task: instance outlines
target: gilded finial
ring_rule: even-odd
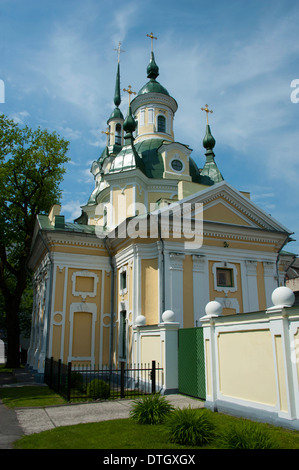
[[[131,96],[132,94],[136,95],[136,92],[133,92],[131,89],[131,84],[130,86],[129,84],[128,89],[123,88],[125,89],[122,90],[126,92],[129,94],[129,105],[130,107],[130,102]]]
[[[118,45],[118,47],[113,49],[116,51],[117,51],[118,55],[118,64],[120,61],[120,54],[123,52],[125,52],[125,50],[122,50],[121,47],[121,42],[119,42]]]
[[[106,134],[107,138],[107,145],[108,147],[109,137],[111,135],[112,135],[114,134],[110,132],[108,128],[106,131],[101,131],[102,134]]]
[[[149,36],[149,34],[147,34],[147,37],[151,38],[151,50],[153,53],[153,39],[157,40],[157,37],[153,36],[153,35],[152,31]]]
[[[208,105],[206,103],[205,108],[201,108],[201,110],[206,112],[207,122],[208,126],[209,125],[208,118],[208,113],[213,113],[213,111],[208,109]]]

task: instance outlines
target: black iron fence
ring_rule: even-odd
[[[132,398],[147,394],[155,393],[161,391],[163,380],[163,369],[154,361],[150,364],[127,365],[122,361],[118,366],[110,367],[95,368],[89,365],[74,365],[70,362],[64,365],[61,360],[56,361],[52,358],[47,358],[45,364],[45,375],[44,380],[47,385],[57,393],[65,397],[67,401],[127,398]]]

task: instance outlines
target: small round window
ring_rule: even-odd
[[[173,170],[177,171],[181,171],[183,167],[183,163],[179,160],[175,159],[176,160],[172,160],[171,165],[173,169]]]

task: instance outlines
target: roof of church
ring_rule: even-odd
[[[138,96],[149,93],[161,93],[169,96],[169,92],[167,91],[165,87],[164,87],[157,81],[153,79],[152,79],[144,85],[140,90],[138,93]]]

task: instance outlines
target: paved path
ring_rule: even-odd
[[[121,399],[123,400],[105,401],[96,403],[80,404],[73,404],[45,407],[8,409],[0,402],[0,449],[13,449],[13,442],[23,435],[27,435],[53,429],[56,427],[95,422],[123,418],[128,418],[131,406],[133,400]],[[0,374],[0,386],[5,387],[35,385],[41,385],[34,382],[34,378],[25,369],[20,369],[12,375]],[[193,398],[181,395],[167,395],[166,398],[176,407],[185,407],[200,408],[204,406],[203,402]]]

